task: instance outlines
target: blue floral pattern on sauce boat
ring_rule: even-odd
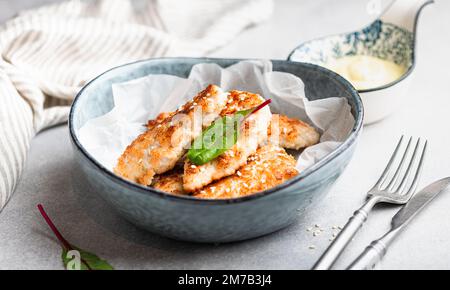
[[[298,47],[291,55],[290,60],[295,61],[307,62],[320,65],[324,65],[335,59],[341,58],[345,56],[360,55],[370,55],[381,59],[390,61],[407,68],[413,65],[413,57],[414,35],[412,32],[392,24],[378,20],[367,27],[360,31],[313,40],[305,43]]]

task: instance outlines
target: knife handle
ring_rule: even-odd
[[[387,252],[388,247],[397,235],[400,229],[395,229],[386,234],[385,236],[378,240],[372,242],[364,251],[346,270],[370,270],[374,269],[376,265],[380,262]]]
[[[379,200],[375,198],[370,198],[362,208],[355,212],[353,216],[349,220],[342,230],[333,242],[315,265],[314,264],[313,270],[328,270],[332,267],[343,251],[366,221],[370,212],[378,201]]]
[[[367,247],[361,255],[349,266],[348,270],[372,270],[378,263],[383,258],[387,251],[386,247],[383,243],[378,240],[371,243],[371,245]]]

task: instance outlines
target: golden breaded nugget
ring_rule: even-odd
[[[255,154],[248,158],[248,163],[239,169],[234,175],[230,176],[211,184],[194,194],[195,197],[203,199],[223,199],[236,198],[251,195],[255,193],[267,190],[277,186],[298,175],[296,167],[296,160],[283,149],[279,147],[271,145],[260,147]]]
[[[269,140],[273,145],[277,145],[283,148],[288,149],[292,149],[297,150],[312,146],[317,144],[320,140],[320,135],[314,128],[307,124],[301,121],[296,119],[288,118],[287,116],[274,114],[272,118],[271,126],[269,128]]]
[[[145,185],[150,185],[155,174],[162,174],[173,169],[178,161],[185,153],[191,142],[202,133],[203,128],[209,126],[220,114],[225,107],[228,99],[228,94],[218,87],[211,84],[208,88],[199,94],[190,102],[183,106],[176,113],[163,114],[156,120],[149,123],[149,130],[137,138],[126,150],[120,158],[114,172],[126,179]],[[194,114],[199,111],[203,113],[203,118],[195,118],[202,121],[200,126],[195,126]]]
[[[186,195],[186,194],[183,188],[183,173],[182,171],[180,172],[171,172],[156,176],[155,177],[151,186],[151,187],[159,190],[164,192],[176,195]]]

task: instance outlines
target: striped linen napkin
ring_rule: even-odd
[[[14,191],[23,168],[31,140],[39,131],[66,121],[72,100],[81,87],[98,74],[114,66],[146,58],[170,56],[202,56],[226,44],[245,28],[259,23],[269,18],[273,8],[272,0],[87,0],[73,0],[25,12],[0,27],[0,210],[4,207]]]

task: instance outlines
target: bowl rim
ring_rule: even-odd
[[[77,150],[96,168],[108,178],[125,186],[130,187],[139,193],[147,195],[149,193],[161,198],[187,202],[193,202],[197,204],[214,205],[223,205],[247,202],[261,198],[287,188],[303,180],[336,158],[353,145],[362,131],[364,115],[364,110],[362,101],[358,93],[350,83],[342,77],[334,72],[318,65],[284,60],[269,60],[273,63],[285,63],[298,64],[316,70],[320,71],[331,78],[337,81],[349,91],[355,102],[355,123],[350,134],[342,144],[332,152],[318,162],[301,173],[297,176],[276,187],[249,196],[227,199],[199,199],[191,196],[175,195],[171,194],[135,183],[122,178],[111,171],[98,162],[84,147],[78,138],[73,121],[75,113],[79,100],[87,89],[95,82],[112,72],[118,69],[130,66],[148,63],[156,61],[193,61],[218,62],[223,61],[236,62],[256,59],[222,58],[204,58],[182,57],[162,57],[142,60],[122,65],[110,69],[91,80],[82,88],[76,96],[71,107],[69,118],[69,129],[70,137]]]
[[[435,2],[431,0],[422,5],[417,12],[415,16],[413,27],[413,31],[409,31],[409,30],[394,24],[391,24],[399,28],[407,31],[413,33],[412,49],[411,60],[411,64],[406,71],[401,77],[394,81],[384,85],[369,89],[357,90],[359,94],[374,92],[384,90],[394,86],[401,82],[410,76],[416,67],[417,64],[416,59],[417,39],[418,29],[418,25],[421,13],[426,6]],[[356,32],[352,31],[353,32],[342,33],[331,35],[321,37],[309,40],[300,44],[291,51],[287,59],[289,61],[296,61],[291,59],[296,51],[302,47],[312,42],[322,40],[330,37],[350,34]],[[382,20],[383,19],[378,18],[370,24],[361,29],[356,31],[360,31],[378,21],[382,21],[384,23],[389,23]]]

